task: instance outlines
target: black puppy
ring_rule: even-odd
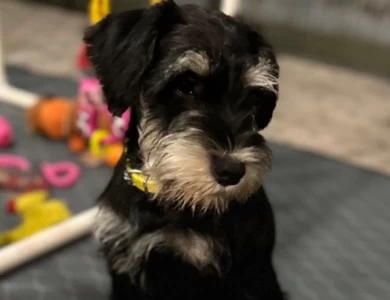
[[[112,300],[235,299],[284,300],[273,268],[272,255],[275,237],[273,214],[262,186],[263,175],[271,166],[271,155],[264,139],[259,133],[270,122],[277,98],[279,69],[271,46],[259,35],[246,26],[217,11],[210,11],[191,5],[179,7],[171,0],[147,9],[111,14],[96,25],[88,29],[85,35],[89,56],[101,81],[110,111],[119,117],[127,108],[132,107],[132,119],[127,133],[126,150],[115,170],[111,181],[100,199],[100,213],[96,222],[95,234],[106,256],[112,277]]]

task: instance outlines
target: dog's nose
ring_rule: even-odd
[[[213,175],[218,183],[224,186],[237,185],[245,173],[245,164],[233,158],[229,157],[212,157],[212,171]]]

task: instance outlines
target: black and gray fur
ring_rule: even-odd
[[[239,299],[284,300],[272,263],[272,253],[275,237],[273,215],[262,185],[264,175],[271,165],[271,155],[264,139],[259,132],[270,123],[277,99],[279,69],[271,46],[258,34],[245,25],[217,11],[210,11],[191,5],[178,7],[172,0],[147,9],[131,11],[110,15],[88,30],[85,35],[89,56],[101,81],[110,111],[120,116],[128,107],[132,107],[132,119],[127,135],[127,151],[116,167],[112,178],[100,200],[100,213],[96,222],[95,235],[101,244],[112,276],[112,300]],[[127,182],[124,177],[126,159],[130,159],[133,168],[141,169],[146,176],[157,183],[158,192],[154,194],[143,193]]]

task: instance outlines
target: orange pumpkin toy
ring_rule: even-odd
[[[27,120],[29,128],[32,132],[39,133],[48,138],[54,140],[67,140],[69,149],[73,152],[78,153],[84,152],[87,148],[90,142],[89,138],[84,135],[82,130],[86,126],[80,118],[80,113],[78,110],[80,106],[80,100],[72,100],[60,97],[45,97],[40,99],[37,103],[27,111]],[[90,150],[84,153],[82,160],[88,165],[92,166],[97,164],[101,161],[111,167],[115,166],[121,155],[123,150],[123,143],[115,143],[107,147],[106,152],[103,156],[99,158],[91,156]],[[110,117],[107,113],[103,112],[97,115],[96,122],[96,129],[107,131],[111,131],[112,121]]]
[[[65,98],[57,97],[46,97],[40,99],[37,104],[30,108],[27,112],[27,119],[30,130],[33,132],[39,133],[53,140],[68,140],[68,145],[71,151],[76,152],[81,152],[87,147],[87,140],[82,135],[76,124],[76,118],[77,102]]]

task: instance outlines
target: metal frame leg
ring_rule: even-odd
[[[1,30],[1,21],[0,23],[0,101],[6,103],[24,108],[30,107],[37,101],[38,97],[36,94],[11,86],[8,82],[6,75],[5,68],[4,55],[3,42]]]
[[[238,12],[241,5],[241,0],[221,0],[221,5],[220,10],[227,15],[232,16],[232,17],[236,16]]]

